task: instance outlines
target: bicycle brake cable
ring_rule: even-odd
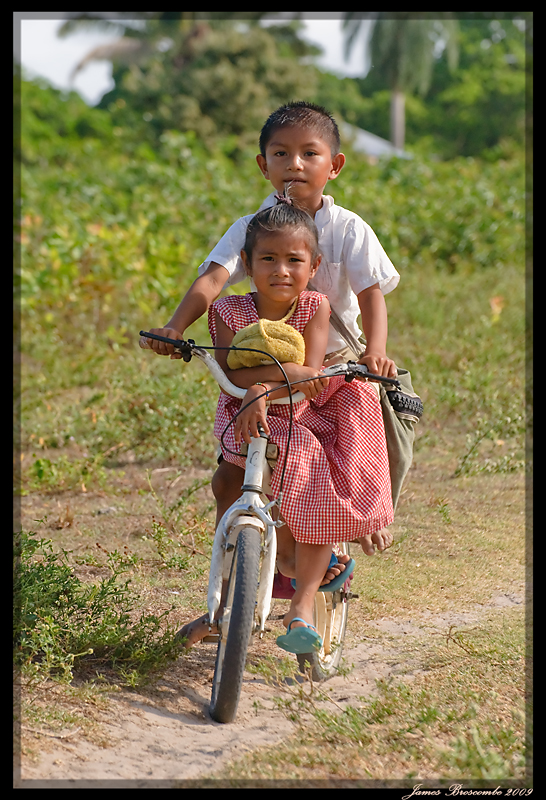
[[[285,380],[284,386],[290,387],[290,382],[286,373],[281,363],[273,356],[270,353],[253,348],[237,347],[227,346],[227,347],[195,345],[193,341],[189,341],[190,346],[199,347],[206,350],[222,350],[254,352],[265,356],[270,359],[277,365]],[[281,473],[277,502],[280,507],[289,450],[291,440],[293,424],[293,401],[292,394],[288,393],[290,410],[287,443]],[[267,391],[255,398],[237,411],[233,418],[229,421],[221,435],[220,442],[230,454],[240,456],[241,454],[229,450],[224,442],[224,437],[228,429],[235,421],[240,413],[251,404],[262,397],[267,396]]]
[[[228,347],[196,345],[193,339],[187,340],[171,340],[173,345],[181,351],[186,350],[183,354],[184,361],[189,361],[191,357],[191,348],[196,347],[206,350],[221,350],[254,352],[265,356],[276,364],[285,379],[285,383],[278,387],[277,389],[291,386],[298,383],[306,382],[310,379],[304,379],[291,383],[281,363],[270,353],[253,348],[226,346]],[[277,502],[280,507],[281,501],[289,449],[291,441],[293,422],[293,401],[292,394],[288,393],[290,409],[288,435],[280,481]],[[224,437],[228,429],[235,421],[240,413],[246,408],[254,402],[267,395],[266,391],[239,409],[234,416],[228,423],[221,434],[220,441],[221,445],[232,455],[240,456],[241,454],[230,450],[224,443]],[[167,338],[156,335],[148,338],[169,341]],[[141,331],[139,335],[146,335],[146,332]]]

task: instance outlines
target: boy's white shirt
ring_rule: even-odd
[[[336,205],[332,196],[323,195],[323,204],[314,217],[319,234],[319,243],[323,258],[313,281],[314,288],[327,296],[333,309],[357,339],[362,334],[356,322],[360,311],[357,296],[363,290],[377,283],[385,295],[397,286],[400,276],[385,252],[372,228],[356,214]],[[224,288],[237,284],[247,277],[240,254],[245,242],[247,225],[254,213],[240,218],[231,226],[198,269],[198,274],[202,275],[212,261],[227,269],[230,275]],[[345,346],[345,340],[330,326],[327,353],[331,353]],[[258,210],[276,205],[275,193],[271,193]],[[251,280],[251,290],[255,289]]]

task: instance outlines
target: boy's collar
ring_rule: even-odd
[[[334,205],[334,198],[329,195],[322,195],[322,200],[323,202],[321,208],[315,213],[315,223],[323,223],[327,220],[322,218],[323,216],[328,217],[330,212],[330,208]],[[272,192],[263,202],[258,210],[259,211],[276,205],[276,201],[275,196],[276,192]]]

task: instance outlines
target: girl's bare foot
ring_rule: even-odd
[[[176,639],[181,640],[181,644],[186,648],[190,648],[210,633],[219,633],[215,622],[211,627],[209,623],[208,613],[186,624],[180,629],[176,635]]]
[[[365,536],[353,541],[360,544],[364,553],[372,557],[375,553],[375,548],[381,552],[391,546],[394,540],[393,536],[387,528],[373,534]]]
[[[328,568],[323,580],[320,585],[322,586],[326,585],[332,581],[338,575],[345,570],[345,566],[350,559],[350,556],[346,554],[337,555],[338,564]]]

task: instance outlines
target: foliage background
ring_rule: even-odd
[[[377,113],[384,88],[373,71],[366,79],[340,79],[317,70],[309,61],[314,51],[298,39],[298,22],[267,29],[246,21],[151,22],[146,42],[162,40],[170,32],[170,48],[146,50],[141,62],[116,66],[116,88],[91,109],[74,93],[61,93],[38,81],[15,80],[21,134],[15,138],[16,162],[20,169],[21,213],[14,218],[20,258],[16,272],[17,302],[21,312],[22,392],[20,399],[21,447],[63,447],[72,441],[82,442],[93,457],[130,450],[145,458],[194,458],[192,438],[202,444],[206,434],[195,435],[196,414],[175,399],[194,373],[143,360],[134,347],[139,329],[163,324],[195,276],[196,267],[235,218],[258,207],[269,187],[255,166],[257,132],[269,109],[296,95],[327,103],[340,118],[382,131]],[[415,157],[372,162],[345,142],[348,164],[331,190],[337,202],[355,211],[370,223],[402,277],[400,289],[388,298],[391,317],[390,351],[420,376],[427,396],[428,372],[440,370],[447,389],[429,398],[428,412],[444,416],[455,413],[469,424],[471,406],[493,403],[466,390],[488,374],[490,353],[469,335],[476,319],[493,321],[488,332],[504,356],[496,371],[494,404],[506,407],[524,351],[525,172],[524,167],[524,34],[512,20],[461,21],[461,62],[452,76],[439,54],[430,98],[411,98],[409,116]],[[85,402],[59,409],[42,399],[78,388]],[[446,336],[450,318],[459,351],[439,360],[434,351]],[[450,301],[466,285],[480,288],[455,308]],[[203,318],[190,333],[198,340],[209,337]],[[209,421],[215,411],[213,390],[201,410]],[[501,118],[486,110],[498,104],[499,91],[507,103]],[[470,302],[481,300],[477,318],[468,320]],[[504,346],[500,334],[504,323],[514,326]],[[426,304],[428,293],[443,298]],[[440,341],[428,348],[440,327]],[[455,346],[446,340],[443,354]]]
[[[26,695],[26,714],[36,714],[43,681],[46,712],[51,713],[49,678],[102,677],[133,687],[177,656],[170,588],[185,589],[174,613],[175,622],[195,614],[211,541],[210,510],[195,509],[192,485],[178,497],[149,488],[160,517],[126,535],[124,493],[137,492],[122,472],[130,465],[141,475],[151,467],[174,466],[186,481],[195,467],[207,473],[214,465],[213,421],[218,388],[198,364],[185,365],[138,350],[138,330],[163,325],[196,275],[196,268],[233,220],[256,209],[270,189],[255,165],[258,129],[271,108],[298,95],[327,104],[337,116],[384,136],[386,88],[374,77],[342,80],[315,69],[291,26],[273,36],[258,28],[251,37],[212,25],[207,47],[198,44],[185,77],[154,51],[139,65],[118,65],[116,90],[97,108],[90,108],[76,95],[16,76],[15,317],[15,491],[32,511],[44,499],[64,507],[57,520],[41,520],[57,543],[22,532],[16,537],[14,653],[34,694]],[[489,19],[474,27],[462,25],[461,60],[456,74],[448,75],[440,56],[429,97],[408,97],[408,146],[414,158],[371,161],[343,142],[348,164],[330,190],[338,203],[352,209],[370,223],[402,277],[399,288],[388,296],[390,355],[412,372],[415,388],[425,401],[425,414],[416,431],[415,462],[427,486],[420,486],[395,549],[372,565],[373,580],[362,579],[362,594],[372,615],[385,613],[375,594],[403,612],[434,601],[456,609],[471,587],[477,600],[522,572],[522,511],[501,507],[510,493],[502,479],[530,464],[531,380],[525,385],[525,354],[531,354],[526,264],[531,259],[529,202],[530,118],[522,113],[530,93],[517,26],[503,22],[504,38]],[[495,688],[510,686],[509,710],[523,706],[521,624],[516,645],[499,643],[500,676],[496,684],[488,662],[477,672],[475,660],[466,664],[469,685],[480,683],[478,695],[462,694],[460,714],[445,693],[454,678],[439,672],[440,699],[435,700],[445,737],[459,737],[446,753],[447,772],[455,767],[474,777],[512,777],[522,766],[513,762],[510,720],[499,722]],[[381,758],[401,746],[409,773],[419,761],[399,733],[431,716],[431,698],[384,687],[381,703],[400,728],[377,744]],[[74,507],[98,497],[123,509],[102,529],[93,515],[72,553]],[[488,745],[481,751],[464,715],[475,706],[481,712]],[[209,341],[205,318],[187,331],[198,343]],[[318,734],[322,760],[328,738],[339,767],[337,736]],[[452,548],[458,552],[459,591],[454,586]],[[180,25],[177,41],[183,51],[191,28]],[[519,717],[517,727],[517,759],[525,750]],[[455,673],[461,667],[450,651],[445,662]],[[501,608],[503,637],[508,612]],[[482,472],[471,485],[464,478]],[[469,485],[478,487],[469,502]]]

